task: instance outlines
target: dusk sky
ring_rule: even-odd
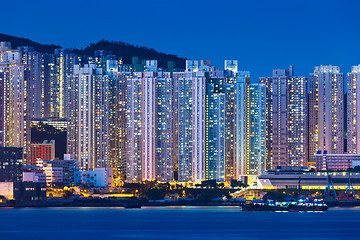
[[[64,0],[60,1],[18,1],[2,1],[2,9],[9,9],[1,12],[2,18],[6,23],[1,26],[0,32],[11,35],[28,38],[41,43],[52,43],[71,48],[72,47],[80,48],[102,39],[127,42],[132,44],[150,47],[162,52],[175,54],[190,59],[210,59],[214,64],[223,68],[224,59],[239,59],[239,70],[250,70],[253,82],[257,81],[259,76],[270,76],[273,68],[287,68],[290,64],[294,65],[296,75],[309,75],[315,65],[326,64],[339,65],[344,73],[350,71],[352,65],[360,64],[360,1],[310,0],[273,1],[267,0],[224,0],[220,1],[208,0],[147,0],[127,1],[109,0],[97,1],[93,0],[85,1]]]

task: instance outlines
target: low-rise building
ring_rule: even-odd
[[[42,142],[44,143],[31,143],[30,156],[31,154],[31,165],[36,165],[37,163],[37,159],[47,160],[51,160],[55,159],[55,140],[49,140],[51,141],[46,140]]]
[[[0,147],[0,182],[15,182],[22,181],[23,155],[23,148],[9,147]]]
[[[352,168],[354,164],[358,164],[360,160],[360,154],[328,154],[325,150],[322,154],[319,150],[316,156],[316,170],[319,171],[325,171],[329,170],[336,171],[342,170],[346,171],[348,168]]]
[[[33,171],[29,172],[23,172],[23,182],[42,182],[46,183],[46,174],[42,172],[38,172]]]
[[[76,171],[75,174],[75,184],[79,186],[82,185],[86,185],[92,187],[104,187],[111,186],[113,182],[113,176],[112,169],[110,168],[95,168],[94,171]]]
[[[29,182],[0,182],[0,196],[2,196],[9,200],[24,201],[42,201],[46,200],[46,187],[45,183]]]
[[[349,173],[345,171],[330,172],[328,173],[324,171],[322,172],[311,171],[307,168],[303,167],[278,167],[277,169],[265,171],[262,175],[259,176],[257,182],[258,188],[293,189],[325,189],[327,181],[327,174],[330,175],[336,189],[345,189],[348,183],[349,177]],[[350,180],[353,185],[355,189],[360,189],[360,172],[351,172]]]
[[[30,165],[26,165],[24,166],[23,167],[23,182],[41,182],[46,183],[46,175],[41,167],[37,166]]]
[[[73,186],[74,184],[74,173],[78,170],[76,161],[69,158],[69,156],[65,156],[66,160],[41,160],[41,159],[37,161],[37,165],[42,168],[42,169],[46,175],[46,182],[48,186],[56,186],[60,187],[65,186]]]

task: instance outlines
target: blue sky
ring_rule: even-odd
[[[261,76],[270,76],[273,68],[284,68],[294,64],[295,74],[308,76],[315,65],[326,64],[339,65],[344,73],[350,71],[351,66],[360,64],[360,1],[310,0],[223,0],[219,1],[209,0],[152,0],[123,1],[119,0],[85,1],[68,0],[56,1],[33,1],[20,0],[2,2],[2,22],[0,32],[16,36],[25,37],[43,43],[53,43],[68,47],[84,47],[90,43],[103,39],[128,42],[132,44],[150,47],[163,52],[176,54],[191,59],[210,59],[216,65],[223,67],[224,59],[239,59],[239,70],[250,70],[254,83]]]

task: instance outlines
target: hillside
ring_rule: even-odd
[[[166,67],[168,61],[172,61],[176,63],[176,68],[185,68],[185,58],[181,58],[175,55],[159,52],[153,49],[141,46],[137,46],[127,43],[119,41],[118,42],[112,41],[102,40],[98,42],[90,44],[90,45],[83,49],[72,49],[73,52],[82,56],[93,56],[95,50],[108,50],[112,51],[112,54],[123,58],[123,63],[128,64],[132,64],[132,57],[139,57],[142,59],[153,59],[158,60],[159,67]],[[6,41],[11,42],[12,48],[15,49],[20,46],[32,46],[37,51],[43,53],[54,53],[54,49],[61,48],[61,46],[53,44],[43,44],[35,42],[29,39],[12,36],[0,33],[0,41]]]
[[[74,48],[73,52],[80,55],[92,56],[95,50],[107,50],[112,51],[112,54],[122,58],[125,64],[131,64],[132,60],[132,57],[136,56],[143,59],[154,60],[152,59],[158,60],[159,67],[166,67],[168,61],[172,61],[176,63],[176,68],[185,68],[185,58],[181,58],[175,55],[163,53],[147,47],[137,46],[120,41],[116,42],[112,41],[102,40],[97,43],[93,43],[85,48],[80,50]]]
[[[37,51],[43,53],[54,53],[54,50],[58,48],[60,48],[62,47],[57,45],[51,44],[41,44],[25,38],[16,37],[0,33],[0,41],[4,41],[11,42],[11,45],[13,49],[15,49],[20,46],[30,46],[34,47],[35,51]]]

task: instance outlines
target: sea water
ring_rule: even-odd
[[[96,239],[100,240],[113,239],[135,239],[168,240],[187,239],[191,240],[234,239],[266,239],[270,240],[287,239],[360,239],[360,208],[331,208],[326,212],[243,212],[240,207],[144,207],[140,209],[108,208],[72,208],[0,208],[0,240],[17,239],[37,239],[41,240],[64,239],[83,239],[87,240]]]

